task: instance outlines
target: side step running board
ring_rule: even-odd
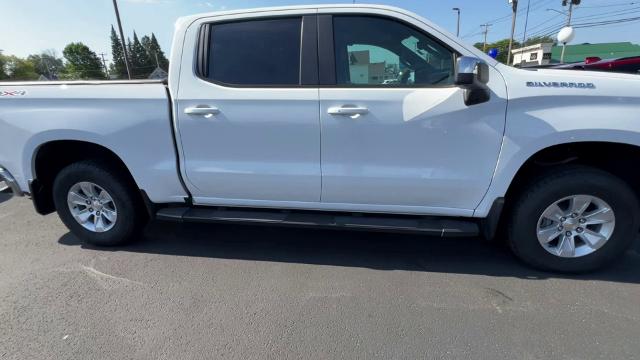
[[[477,223],[470,220],[416,216],[396,216],[377,214],[359,214],[298,211],[263,210],[236,208],[201,208],[176,207],[160,209],[155,216],[159,220],[185,222],[223,223],[227,222],[310,227],[331,228],[343,228],[380,231],[421,233],[426,235],[442,237],[470,237],[479,235],[479,227]]]

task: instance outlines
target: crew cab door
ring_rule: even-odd
[[[470,215],[486,193],[496,166],[505,124],[506,98],[504,81],[492,68],[489,101],[471,105],[465,104],[463,88],[454,85],[456,58],[462,54],[414,23],[416,19],[344,13],[323,14],[322,9],[319,14],[320,67],[320,99],[322,142],[323,203],[358,204],[359,208],[376,210],[383,206],[404,212],[425,211],[437,214]]]
[[[320,133],[318,107],[316,18],[315,13],[308,16],[283,12],[277,17],[265,18],[255,14],[246,14],[240,18],[216,16],[193,25],[186,39],[176,111],[181,154],[186,181],[196,203],[205,204],[261,205],[271,201],[316,202],[320,201]],[[191,55],[191,41],[197,45],[197,51]]]

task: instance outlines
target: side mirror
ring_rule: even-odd
[[[463,56],[457,59],[455,75],[455,84],[464,86],[473,85],[478,83],[483,84],[487,84],[489,80],[489,68],[487,64],[479,58]]]
[[[483,61],[477,58],[462,56],[457,59],[455,77],[455,84],[461,86],[464,90],[464,101],[467,106],[477,105],[486,102],[490,100],[491,93],[489,88],[485,85],[489,82],[489,66]]]

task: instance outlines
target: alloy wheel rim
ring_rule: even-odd
[[[573,195],[561,199],[548,206],[539,218],[537,225],[537,237],[540,244],[545,250],[556,256],[564,258],[577,258],[591,254],[601,248],[611,239],[615,226],[615,215],[612,207],[603,200],[595,196],[589,195]]]
[[[115,226],[117,219],[117,209],[114,201],[111,195],[103,188],[98,185],[91,182],[79,182],[71,187],[68,193],[67,200],[69,209],[72,215],[77,222],[86,229],[92,232],[101,233],[109,231]]]

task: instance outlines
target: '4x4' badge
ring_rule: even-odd
[[[16,90],[12,91],[0,91],[0,97],[9,97],[20,96],[24,96],[28,93],[24,90]]]

